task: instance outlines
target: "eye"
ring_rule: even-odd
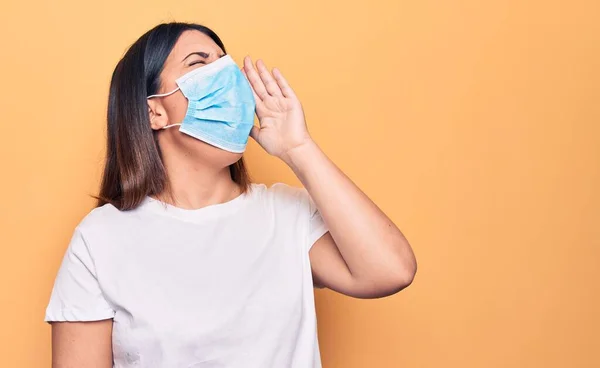
[[[193,62],[188,65],[191,66],[198,64],[206,64],[206,62],[202,60],[198,60],[198,61]]]

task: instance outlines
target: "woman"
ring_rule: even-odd
[[[260,60],[255,65],[247,56],[241,69],[233,63],[219,37],[212,30],[196,24],[174,23],[158,25],[135,42],[119,62],[112,76],[108,107],[108,138],[106,163],[98,204],[76,228],[56,278],[45,320],[52,323],[53,367],[321,367],[312,286],[325,287],[356,298],[375,298],[390,295],[410,285],[417,269],[414,255],[404,236],[383,212],[332,163],[309,136],[300,102],[280,72],[274,68],[272,74]],[[242,156],[249,135],[270,154],[282,159],[300,179],[306,189],[277,184],[270,187],[250,182]],[[261,127],[252,126],[255,110]]]

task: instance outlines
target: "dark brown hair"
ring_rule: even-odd
[[[181,34],[187,30],[197,30],[208,36],[226,53],[225,47],[217,34],[205,26],[189,23],[172,22],[160,24],[147,32],[132,45],[117,64],[111,78],[107,114],[107,141],[105,165],[97,206],[110,203],[120,210],[134,209],[149,195],[170,195],[167,174],[162,162],[160,148],[156,139],[156,133],[151,129],[148,112],[147,96],[158,93],[160,82],[160,75],[166,60]],[[239,185],[242,192],[246,192],[250,184],[250,180],[243,158],[230,166],[231,178]]]

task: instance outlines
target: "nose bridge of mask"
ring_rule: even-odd
[[[236,64],[228,54],[218,60],[201,68],[199,68],[177,79],[176,82],[184,96],[190,101],[197,101],[220,92],[225,86],[231,82],[231,76],[225,70],[233,66],[237,68]]]

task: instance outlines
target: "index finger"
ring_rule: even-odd
[[[267,98],[269,95],[262,80],[254,67],[252,61],[248,55],[244,59],[244,67],[245,73],[254,91],[261,101]]]

